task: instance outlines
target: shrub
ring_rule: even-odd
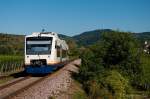
[[[120,99],[125,98],[126,95],[129,90],[130,89],[128,80],[123,77],[119,72],[112,70],[114,71],[110,71],[107,75],[108,76],[104,77],[104,84],[112,94],[114,96],[115,96],[116,99]]]

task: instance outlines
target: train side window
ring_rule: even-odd
[[[58,57],[62,56],[59,54],[61,54],[61,50],[60,46],[56,46],[57,53],[57,57]]]
[[[67,51],[66,50],[62,50],[62,58],[63,58],[67,57],[67,53],[66,55]]]
[[[57,49],[57,41],[55,41],[55,49]]]

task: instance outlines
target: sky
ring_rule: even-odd
[[[71,36],[79,34],[83,32],[98,29],[115,29],[123,31],[138,32],[143,32],[150,31],[150,0],[0,0],[0,32],[18,34],[23,34],[27,35],[32,33],[30,32],[40,32],[44,27],[45,31],[50,31]]]

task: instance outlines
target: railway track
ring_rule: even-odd
[[[3,80],[8,78],[12,76],[13,75],[1,75],[0,78],[0,80]]]
[[[9,76],[0,76],[0,80],[3,79],[7,78]]]
[[[16,94],[14,93],[18,93],[19,90],[22,91],[20,90],[31,84],[40,79],[42,77],[24,77],[24,78],[17,80],[11,83],[7,84],[3,86],[1,86],[0,93],[0,99],[7,99],[11,97],[11,96]]]
[[[25,90],[33,86],[34,85],[35,85],[40,82],[41,82],[45,79],[49,77],[52,77],[57,75],[62,71],[65,66],[63,66],[63,67],[51,74],[45,75],[47,76],[39,77],[34,77],[30,76],[24,77],[20,79],[13,82],[7,84],[3,86],[0,86],[0,99],[11,99],[11,97],[16,96],[18,94],[19,94]],[[74,60],[71,60],[64,64],[65,65],[71,62],[72,61]]]
[[[0,76],[0,80],[7,80],[8,79],[14,77],[12,78],[17,78],[23,76],[21,77],[26,76],[21,74],[24,74],[22,69],[21,71],[20,71],[17,71],[13,73],[9,74],[1,74]],[[8,81],[9,81],[10,80],[8,80]]]
[[[20,82],[29,78],[29,76],[25,77],[23,77],[13,81],[7,84],[5,84],[1,86],[0,87],[0,91],[8,87]]]

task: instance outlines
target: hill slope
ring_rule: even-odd
[[[105,32],[110,32],[114,30],[108,29],[98,29],[100,30],[96,30],[84,32],[78,35],[74,36],[73,35],[73,39],[75,39],[75,40],[79,45],[80,46],[85,46],[93,44],[99,40],[100,40],[101,36],[102,33]]]

